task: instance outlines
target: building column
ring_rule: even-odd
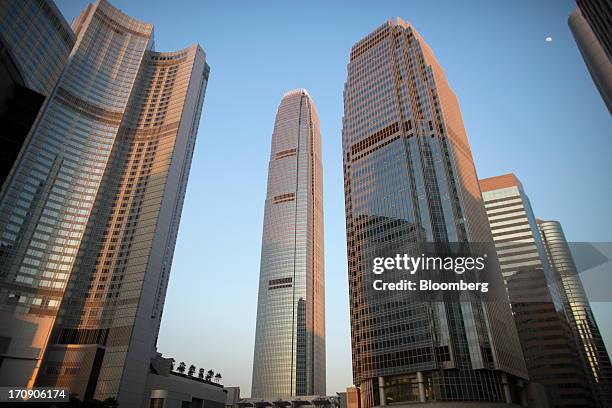
[[[422,372],[418,370],[417,375],[417,380],[419,397],[419,401],[422,402],[426,402],[425,386],[424,381],[424,377]]]
[[[386,403],[385,383],[384,377],[380,376],[378,377],[379,393],[380,405],[385,407]]]
[[[520,394],[520,399],[521,399],[520,403],[522,407],[528,407],[528,403],[526,382],[522,380],[519,380]]]
[[[508,403],[512,403],[512,400],[510,388],[507,375],[503,372],[501,375],[503,390],[505,397],[505,402]]]

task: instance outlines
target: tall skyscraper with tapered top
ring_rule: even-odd
[[[303,89],[296,89],[283,95],[276,117],[272,139],[263,230],[252,387],[252,397],[270,398],[306,395],[325,395],[326,378],[325,369],[324,272],[323,233],[323,178],[321,156],[321,140],[318,116],[310,95]]]
[[[417,257],[424,242],[443,244],[455,242],[491,243],[492,239],[458,102],[430,48],[411,25],[399,19],[386,22],[352,47],[344,91],[343,148],[353,371],[353,381],[360,389],[363,408],[403,401],[417,402],[442,401],[481,401],[502,404],[519,400],[526,370],[517,334],[505,293],[495,254],[489,260],[492,270],[488,278],[491,297],[502,301],[471,300],[467,302],[446,301],[444,297],[435,301],[404,291],[377,292],[372,290],[372,262],[374,257],[402,254]]]
[[[155,52],[152,25],[131,18],[104,0],[97,0],[76,17],[72,25],[76,41],[57,82],[35,124],[9,178],[0,193],[0,321],[3,357],[0,361],[0,385],[67,387],[81,399],[117,397],[120,407],[139,407],[143,403],[147,376],[158,333],[185,192],[209,71],[202,48],[196,44],[177,52]]]

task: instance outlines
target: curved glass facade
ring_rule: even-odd
[[[537,224],[551,265],[564,294],[565,306],[569,321],[591,379],[595,393],[602,407],[612,406],[612,365],[605,344],[591,308],[569,246],[560,223],[556,221],[548,221],[538,220]]]
[[[122,406],[139,406],[143,397],[146,375],[157,335],[182,204],[209,70],[202,49],[197,45],[178,52],[160,53],[153,51],[153,26],[129,17],[102,0],[88,6],[73,22],[77,42],[46,106],[32,130],[30,138],[0,196],[0,238],[3,252],[0,258],[0,308],[10,330],[9,364],[3,362],[0,377],[4,380],[5,370],[15,369],[37,385],[66,386],[82,398],[118,398]],[[18,385],[25,385],[22,378],[11,373],[8,377]]]
[[[371,290],[372,258],[397,254],[420,255],[422,243],[470,242],[483,243],[492,242],[469,145],[457,100],[431,50],[412,26],[398,19],[383,25],[352,46],[344,92],[343,147],[353,370],[353,382],[360,387],[364,407],[400,401],[507,401],[512,398],[508,385],[515,380],[505,374],[526,378],[525,367],[509,306],[503,302],[435,302],[417,298],[408,292],[375,292]],[[500,272],[489,277],[492,296],[503,299],[505,294]]]
[[[318,118],[313,102],[306,91],[298,89],[284,94],[279,107],[273,132],[263,230],[258,304],[252,386],[252,397],[265,398],[286,398],[298,395],[325,395],[324,261],[323,248],[323,180],[321,157],[321,140]]]

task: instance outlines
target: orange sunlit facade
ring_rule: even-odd
[[[179,222],[209,71],[202,48],[197,44],[176,52],[155,52],[152,26],[129,17],[104,0],[90,4],[71,24],[76,41],[47,103],[31,131],[30,138],[0,196],[0,232],[2,248],[0,286],[0,322],[9,341],[0,370],[0,385],[68,387],[79,399],[116,397],[122,407],[141,406],[162,313]]]
[[[507,302],[484,302],[474,299],[470,302],[435,301],[405,292],[372,292],[372,259],[376,257],[399,254],[418,255],[424,243],[492,243],[492,236],[488,225],[471,152],[457,100],[431,50],[413,26],[397,18],[387,22],[352,46],[344,92],[343,149],[353,372],[353,382],[359,388],[364,408],[394,402],[459,401],[522,402],[526,372],[517,334]],[[503,299],[504,287],[496,260],[492,259],[492,273],[489,277],[490,289],[496,298]]]

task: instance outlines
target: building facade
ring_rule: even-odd
[[[352,46],[344,92],[343,150],[353,373],[353,383],[360,388],[362,407],[366,408],[391,402],[472,401],[503,403],[520,400],[522,381],[526,376],[525,365],[508,302],[484,302],[475,298],[467,302],[435,301],[402,291],[381,293],[372,291],[372,259],[397,254],[420,255],[423,243],[491,243],[492,239],[458,102],[430,48],[411,25],[399,19],[387,22]],[[488,278],[491,292],[499,299],[504,296],[503,282],[494,252],[489,262],[495,270]]]
[[[238,387],[224,387],[226,393],[226,397],[225,408],[234,408],[236,403],[241,399],[240,396],[240,388]]]
[[[592,311],[569,246],[560,223],[556,221],[549,221],[537,220],[538,226],[549,261],[564,294],[565,308],[572,329],[580,350],[596,395],[601,407],[612,407],[612,364],[602,336]]]
[[[314,408],[340,408],[339,398],[336,396],[305,395],[286,398],[272,398],[268,399],[256,398],[243,398],[234,404],[234,408],[257,408],[280,407],[291,407]]]
[[[353,387],[347,387],[346,392],[346,408],[360,408],[360,398],[358,389],[356,387],[352,386]]]
[[[0,366],[0,384],[69,387],[80,399],[116,397],[122,407],[140,407],[144,397],[150,360],[155,354],[155,344],[159,328],[185,190],[209,71],[202,48],[196,45],[177,52],[155,52],[152,25],[130,18],[104,0],[97,0],[76,17],[72,25],[76,41],[57,82],[29,134],[28,140],[0,194],[0,325],[3,329],[4,356]]]
[[[173,371],[172,366],[174,359],[164,358],[161,354],[157,354],[151,361],[150,370],[147,379],[146,397],[142,405],[143,408],[182,408],[186,407],[193,408],[230,408],[234,405],[226,405],[233,387],[227,389],[218,383],[191,375]]]
[[[25,86],[37,92],[46,96],[50,95],[62,72],[75,42],[75,36],[72,30],[52,0],[34,0],[26,2],[10,1],[0,3],[0,40],[21,74]]]
[[[0,130],[0,143],[2,147],[0,151],[0,186],[4,183],[10,172],[44,101],[51,93],[67,60],[75,41],[74,34],[52,0],[36,0],[27,2],[11,1],[0,2]]]
[[[325,395],[324,255],[323,250],[323,178],[321,156],[321,139],[317,113],[311,98],[305,90],[298,89],[286,93],[282,99],[277,112],[272,139],[263,231],[255,345],[251,396],[259,398],[287,398],[304,395]]]
[[[612,4],[606,0],[576,0],[577,6],[593,31],[599,43],[600,43],[609,59],[612,59]]]
[[[608,0],[577,0],[577,7],[570,15],[568,23],[581,54],[592,78],[608,109],[612,114],[612,3]]]
[[[564,295],[546,254],[530,202],[520,181],[512,173],[480,180],[481,189],[501,268],[519,335],[531,383],[543,384],[550,407],[594,407],[596,403],[587,373],[566,315]],[[535,391],[530,393],[531,406],[539,406]]]

